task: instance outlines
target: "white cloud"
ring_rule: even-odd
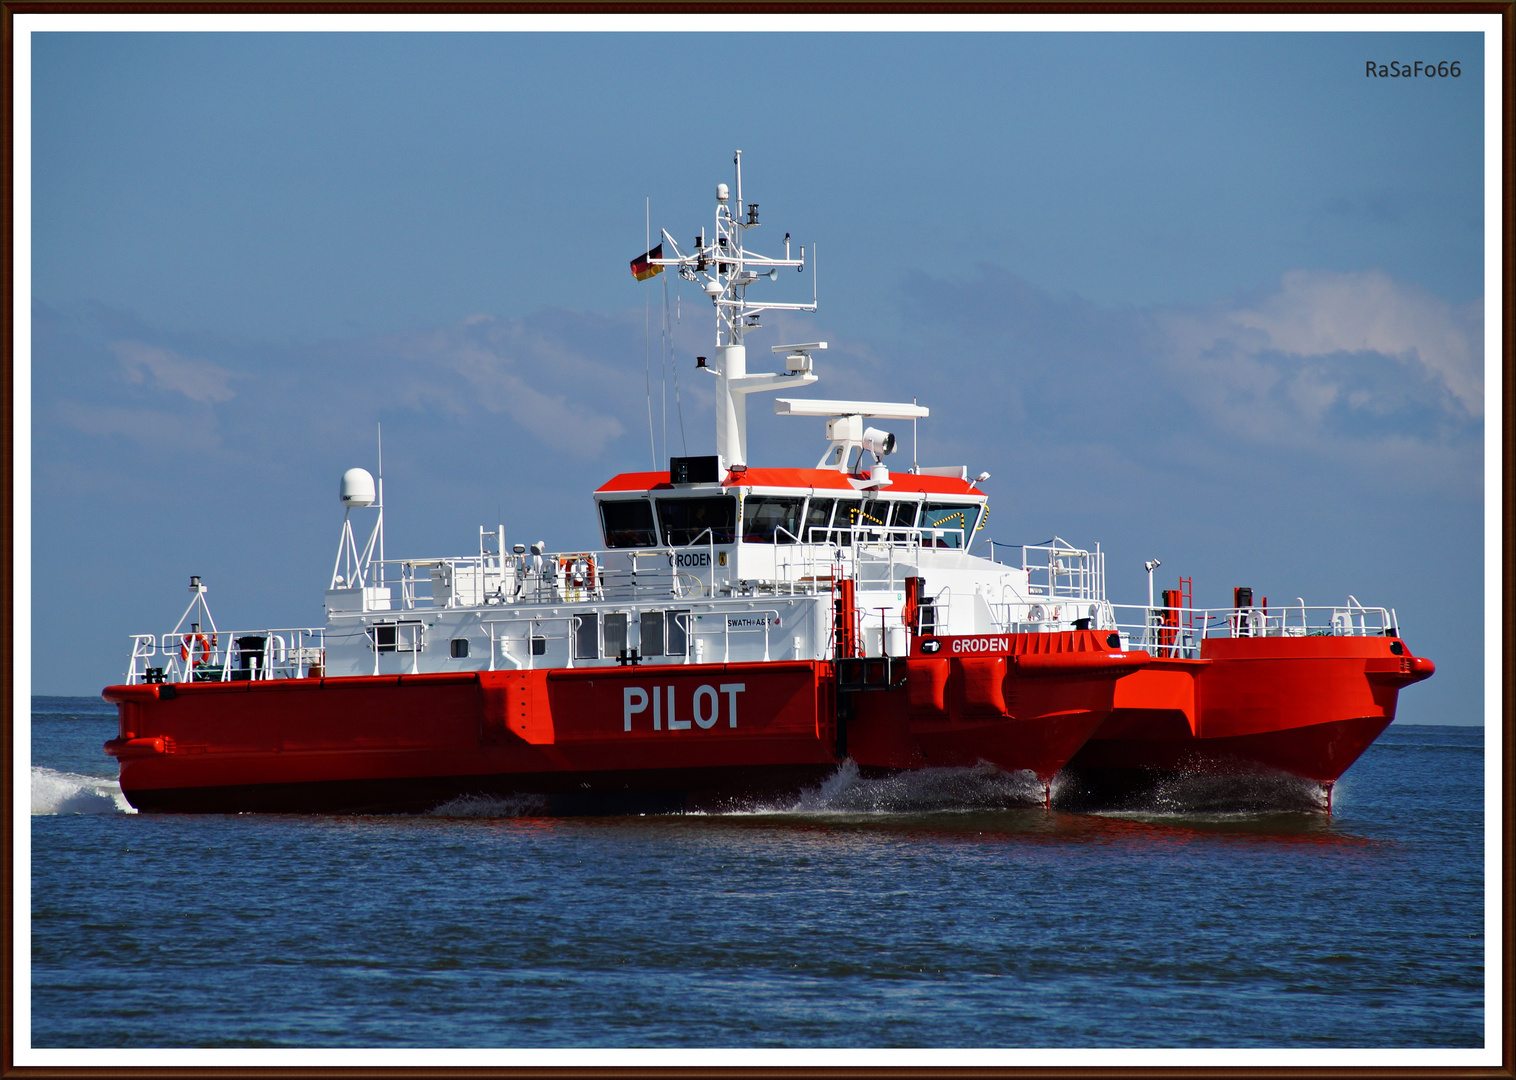
[[[1397,420],[1406,433],[1460,427],[1483,416],[1482,310],[1478,303],[1462,309],[1380,272],[1338,273],[1299,270],[1283,275],[1278,290],[1258,301],[1218,307],[1205,312],[1159,312],[1158,362],[1174,380],[1174,386],[1205,416],[1228,433],[1268,444],[1339,437],[1372,429],[1382,438]]]
[[[220,444],[218,435],[203,413],[196,416],[183,416],[152,410],[101,406],[61,400],[51,409],[53,417],[65,426],[94,437],[121,435],[158,455],[184,454],[195,454]]]
[[[1403,360],[1413,359],[1440,381],[1472,417],[1483,413],[1482,359],[1479,338],[1482,310],[1459,314],[1445,301],[1412,286],[1399,283],[1382,272],[1334,273],[1297,270],[1283,275],[1280,291],[1255,307],[1234,312],[1228,319],[1235,326],[1260,332],[1274,350],[1307,357],[1342,352],[1372,352]]]
[[[235,375],[215,364],[183,357],[169,350],[136,341],[117,341],[108,346],[121,362],[130,381],[141,384],[150,381],[159,388],[179,393],[193,401],[209,404],[231,400],[235,395],[228,384]]]
[[[616,408],[623,374],[591,360],[552,334],[532,331],[521,323],[473,316],[454,326],[388,338],[383,347],[410,364],[425,386],[411,386],[411,399],[444,400],[459,413],[470,406],[505,415],[550,449],[583,457],[595,456],[626,430],[620,421],[595,406]],[[449,372],[464,380],[454,393],[431,383],[442,372]]]

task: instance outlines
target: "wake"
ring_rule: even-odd
[[[932,767],[867,778],[852,760],[846,760],[817,785],[790,795],[734,797],[686,807],[648,806],[641,815],[853,817],[966,813],[1044,808],[1044,784],[1030,771],[1008,773],[984,761],[973,767]],[[1055,777],[1051,790],[1052,810],[1079,814],[1146,819],[1181,819],[1250,820],[1262,815],[1306,812],[1315,815],[1326,809],[1319,784],[1286,774],[1237,775],[1165,774],[1120,791],[1092,791],[1078,773],[1064,772]],[[553,816],[625,816],[638,814],[638,809],[613,805],[568,808],[556,804],[553,796],[525,794],[477,794],[453,798],[428,812],[433,816],[463,818],[508,818]]]
[[[843,816],[967,812],[1043,806],[1044,786],[1030,771],[1007,773],[986,762],[973,767],[929,767],[878,778],[864,778],[856,764],[849,758],[818,787],[803,790],[797,800],[768,801],[716,812],[731,815],[796,814],[810,816]]]
[[[33,766],[31,774],[31,815],[36,816],[79,814],[136,814],[136,810],[131,807],[115,779],[64,772],[44,767]]]

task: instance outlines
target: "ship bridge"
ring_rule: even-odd
[[[857,485],[867,477],[852,477],[831,469],[755,468],[728,471],[720,480],[674,482],[685,459],[676,459],[670,471],[619,474],[594,493],[606,549],[678,547],[701,544],[720,546],[849,544],[855,540],[903,542],[918,546],[967,550],[986,513],[987,496],[966,479],[966,468],[958,476],[895,474],[888,488]]]

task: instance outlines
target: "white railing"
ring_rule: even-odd
[[[712,531],[707,528],[689,544],[656,548],[599,550],[562,553],[385,560],[383,596],[364,596],[362,611],[409,610],[519,604],[543,604],[724,595],[813,595],[831,590],[839,565],[845,574],[862,569],[861,579],[873,583],[880,566],[879,587],[899,589],[917,562],[906,554],[926,550],[968,552],[964,546],[949,546],[943,538],[962,529],[864,525],[814,527],[808,531],[811,542],[762,545],[776,556],[772,575],[741,577],[735,564],[718,574],[721,565]],[[699,567],[680,566],[679,556],[694,551],[704,556]],[[1065,554],[1090,555],[1069,548]],[[1095,587],[1103,589],[1103,571]]]
[[[551,618],[489,619],[482,624],[489,634],[490,644],[490,657],[487,670],[496,671],[496,658],[511,663],[516,670],[534,670],[537,655],[546,656],[548,641],[565,641],[566,667],[573,667],[575,633],[578,621],[576,616]],[[521,661],[510,653],[511,644],[525,645],[525,662]],[[498,632],[496,628],[506,628],[524,625],[526,633],[519,635]],[[563,634],[548,633],[549,629],[563,623],[565,629]],[[535,647],[538,641],[543,642],[543,652],[538,654]]]
[[[1294,604],[1275,608],[1150,608],[1134,605],[1110,605],[1117,616],[1114,627],[1121,635],[1123,647],[1142,648],[1163,656],[1198,657],[1202,640],[1209,638],[1336,636],[1383,636],[1396,633],[1398,624],[1393,609],[1363,606],[1351,595],[1342,606],[1307,606],[1299,598]]]
[[[1039,593],[1031,599],[1007,599],[1006,595],[1013,590],[1005,589],[1000,602],[988,602],[993,628],[996,632],[1013,633],[1055,632],[1080,629],[1113,630],[1118,626],[1113,606],[1103,599],[1049,597]]]
[[[1105,601],[1105,582],[1104,555],[1097,545],[1094,551],[1076,548],[1055,536],[1049,545],[1021,545],[1021,568],[1028,572],[1029,592],[1034,595],[1055,599]]]
[[[126,680],[128,685],[159,682],[193,682],[250,680],[256,681],[316,677],[323,672],[325,655],[323,628],[278,628],[264,630],[178,633],[135,635]]]
[[[701,628],[695,618],[689,618],[689,640],[692,644],[691,650],[696,662],[715,662],[704,656],[704,640],[720,636],[722,648],[722,664],[731,662],[732,636],[755,633],[762,635],[763,649],[762,660],[766,662],[771,659],[770,642],[772,629],[781,617],[777,609],[757,609],[730,604],[731,611],[721,605],[712,605],[712,609],[697,613],[721,618],[722,626],[718,629]],[[753,625],[739,625],[734,628],[731,623],[734,617],[753,621]]]

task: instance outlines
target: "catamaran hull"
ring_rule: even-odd
[[[1398,638],[1358,636],[1223,638],[1205,640],[1200,660],[1160,658],[1117,686],[1111,713],[1069,762],[1069,769],[1081,775],[1086,786],[1129,787],[1147,782],[1140,776],[1120,777],[1120,773],[1209,774],[1284,773],[1327,785],[1334,783],[1394,719],[1400,688],[1432,676],[1436,666],[1426,658],[1413,656]]]
[[[1284,773],[1328,785],[1335,781],[1394,718],[1398,690],[1433,673],[1431,661],[1408,654],[1398,639],[1363,637],[1216,639],[1197,661],[1110,650],[1103,634],[1078,632],[937,640],[938,651],[887,660],[653,666],[121,686],[105,690],[120,712],[120,735],[105,746],[120,761],[122,792],[137,809],[170,812],[413,812],[434,809],[458,798],[533,796],[548,813],[614,813],[729,808],[789,797],[818,783],[849,757],[868,772],[992,764],[1047,781],[1066,766],[1082,790],[1131,790],[1172,774]],[[995,652],[954,655],[988,643]]]
[[[817,784],[849,757],[866,767],[892,768],[991,762],[1008,771],[1028,770],[1050,779],[1108,714],[1113,682],[1145,656],[1130,654],[1096,679],[1086,670],[1022,678],[1003,663],[996,694],[1019,703],[1016,713],[963,715],[959,704],[925,721],[912,715],[911,692],[905,681],[840,691],[835,664],[809,661],[453,673],[109,687],[103,696],[118,704],[121,731],[105,748],[120,761],[121,790],[136,809],[170,812],[408,812],[430,810],[463,796],[545,796],[547,812],[624,812],[732,807],[792,795]],[[906,674],[900,661],[885,670]]]

